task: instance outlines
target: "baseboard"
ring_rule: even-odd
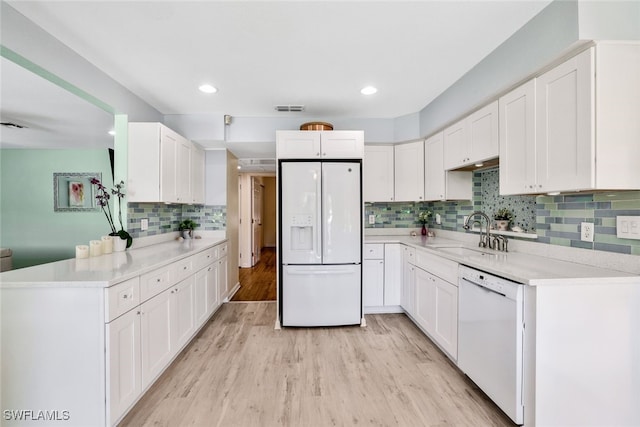
[[[374,307],[364,307],[364,314],[390,314],[405,313],[401,306],[376,306]]]

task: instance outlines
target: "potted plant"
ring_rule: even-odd
[[[494,218],[496,222],[499,231],[504,231],[508,230],[510,224],[513,220],[514,216],[509,209],[503,207],[494,213]]]
[[[97,203],[101,208],[106,217],[111,229],[109,235],[113,237],[113,246],[115,251],[123,251],[131,246],[133,238],[128,232],[124,230],[122,219],[122,214],[121,210],[122,206],[122,200],[125,196],[124,189],[124,183],[122,180],[113,187],[110,192],[97,178],[92,178],[90,183],[97,186],[96,197]],[[119,201],[118,206],[118,218],[120,225],[120,230],[117,231],[115,225],[109,202],[111,195],[117,197]],[[115,236],[119,237],[117,240]]]
[[[418,220],[422,225],[421,235],[427,235],[427,230],[426,225],[428,221],[432,214],[432,212],[428,210],[424,210],[419,213],[418,218]]]
[[[185,219],[181,221],[179,225],[179,229],[182,233],[182,237],[186,239],[192,238],[193,236],[193,230],[200,225],[196,223],[191,219]]]

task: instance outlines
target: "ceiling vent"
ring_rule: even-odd
[[[303,105],[275,105],[274,109],[279,112],[301,112],[305,111],[305,106]]]

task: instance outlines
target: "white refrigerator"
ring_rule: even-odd
[[[282,326],[332,326],[360,324],[362,314],[361,291],[362,222],[361,167],[360,161],[281,161],[279,177],[280,249],[280,305]]]

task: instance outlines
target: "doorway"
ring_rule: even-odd
[[[240,213],[239,236],[239,276],[240,288],[233,297],[231,301],[271,301],[276,299],[276,178],[272,175],[241,174],[239,176],[239,201]]]

